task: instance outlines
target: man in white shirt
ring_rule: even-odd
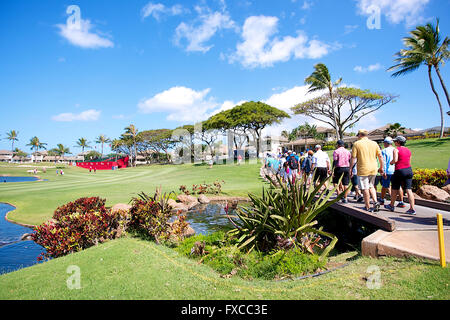
[[[320,145],[316,145],[315,148],[316,152],[313,156],[312,164],[312,168],[311,168],[314,173],[314,180],[318,182],[319,183],[321,183],[326,180],[331,173],[331,167],[330,162],[331,164],[328,154],[325,152],[323,152]]]

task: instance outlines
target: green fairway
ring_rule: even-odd
[[[316,278],[283,282],[256,280],[250,281],[236,277],[225,279],[208,267],[177,254],[174,250],[145,241],[131,238],[122,238],[73,254],[11,273],[0,276],[0,299],[182,299],[356,299],[450,299],[448,285],[450,277],[449,268],[442,269],[437,263],[392,258],[378,259],[364,258],[351,253],[343,254],[331,259],[335,262],[350,262],[348,266]],[[80,289],[69,289],[66,282],[72,274],[67,271],[69,266],[78,266],[80,274]],[[377,290],[371,287],[375,274],[369,267],[376,268],[380,286]]]
[[[254,164],[240,165],[218,165],[209,170],[209,166],[193,165],[170,165],[162,166],[158,165],[124,169],[112,171],[98,171],[94,174],[85,169],[74,167],[66,167],[64,176],[56,175],[56,168],[47,169],[46,173],[37,173],[43,179],[48,179],[48,181],[0,184],[0,202],[10,203],[18,208],[7,216],[17,222],[29,224],[39,224],[51,218],[55,209],[59,206],[82,197],[97,196],[107,198],[107,205],[113,205],[117,203],[128,203],[132,197],[143,191],[149,194],[153,194],[157,187],[162,187],[163,192],[178,191],[180,185],[186,185],[189,189],[193,184],[204,183],[211,183],[217,180],[224,180],[223,195],[246,196],[248,192],[260,192],[262,184],[258,174],[260,165]],[[27,176],[30,168],[20,167],[16,165],[0,166],[0,174],[8,174],[18,176]]]

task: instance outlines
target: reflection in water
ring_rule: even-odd
[[[195,230],[196,234],[201,234],[206,235],[218,231],[227,231],[234,228],[233,224],[228,219],[222,204],[214,203],[210,203],[197,206],[193,209],[186,213],[187,219],[191,227]],[[232,207],[228,212],[229,216],[233,216],[235,211]]]

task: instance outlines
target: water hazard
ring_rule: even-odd
[[[0,203],[0,274],[11,272],[38,263],[37,258],[41,252],[45,251],[45,249],[34,242],[30,240],[22,241],[20,240],[23,234],[28,233],[33,233],[32,229],[9,222],[5,218],[7,213],[15,209],[14,207],[8,204]]]

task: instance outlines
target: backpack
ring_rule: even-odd
[[[289,165],[290,169],[294,170],[298,169],[298,162],[294,156],[291,156],[289,159]]]

